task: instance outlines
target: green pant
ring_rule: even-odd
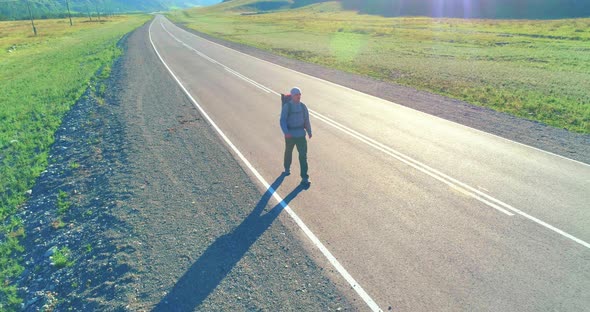
[[[307,154],[307,142],[305,136],[304,137],[292,138],[285,138],[286,145],[284,157],[284,167],[286,171],[288,171],[292,162],[292,155],[294,147],[297,146],[301,171],[301,175],[302,179],[309,179],[308,173]]]

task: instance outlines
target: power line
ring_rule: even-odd
[[[0,4],[9,3],[19,3],[26,2],[22,0],[11,0],[9,1],[0,1]],[[33,1],[26,1],[27,2],[35,4],[43,5],[47,5],[48,3]],[[53,1],[60,4],[67,5],[67,0],[63,1]]]
[[[13,0],[11,1],[0,1],[0,4],[4,3],[8,3],[21,2],[21,3],[24,1],[20,0]],[[48,3],[46,3],[38,2],[34,1],[26,1],[26,2],[38,4],[42,4],[43,5]]]
[[[52,14],[58,13],[60,14],[65,13],[61,9],[67,10],[68,15],[71,19],[71,11],[68,3],[73,0],[54,0],[50,2],[41,2],[29,0],[3,0],[5,1],[0,1],[0,5],[7,4],[13,4],[17,3],[22,4],[26,7],[20,7],[28,10],[27,7],[31,4],[35,4],[44,6],[50,4],[56,5],[61,5],[64,7],[58,7],[57,12],[56,10],[42,11],[45,13],[54,13]],[[30,10],[34,11],[39,9],[39,7],[33,6]],[[78,7],[83,6],[85,4],[79,3]],[[88,6],[88,0],[86,0],[86,6]]]

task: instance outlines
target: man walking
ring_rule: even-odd
[[[305,104],[301,103],[301,91],[298,87],[291,88],[291,100],[284,104],[281,111],[280,124],[285,137],[284,170],[284,175],[290,175],[290,166],[292,162],[292,153],[295,146],[297,147],[299,158],[302,179],[301,184],[305,187],[309,187],[311,183],[308,175],[307,148],[306,132],[310,139],[312,138],[312,133],[308,110]]]

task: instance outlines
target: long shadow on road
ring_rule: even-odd
[[[158,304],[152,311],[191,311],[198,307],[220,283],[262,234],[267,230],[289,202],[293,200],[305,188],[298,186],[287,195],[282,202],[273,207],[269,212],[262,214],[272,195],[282,183],[286,176],[282,175],[276,179],[257,204],[254,209],[242,223],[231,232],[218,238],[202,255],[178,281],[172,289]]]

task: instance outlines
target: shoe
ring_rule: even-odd
[[[304,187],[307,188],[309,188],[311,184],[311,181],[308,177],[307,179],[303,179],[300,184]]]
[[[285,176],[289,176],[291,174],[290,169],[289,171],[288,169],[284,171],[283,174]]]

